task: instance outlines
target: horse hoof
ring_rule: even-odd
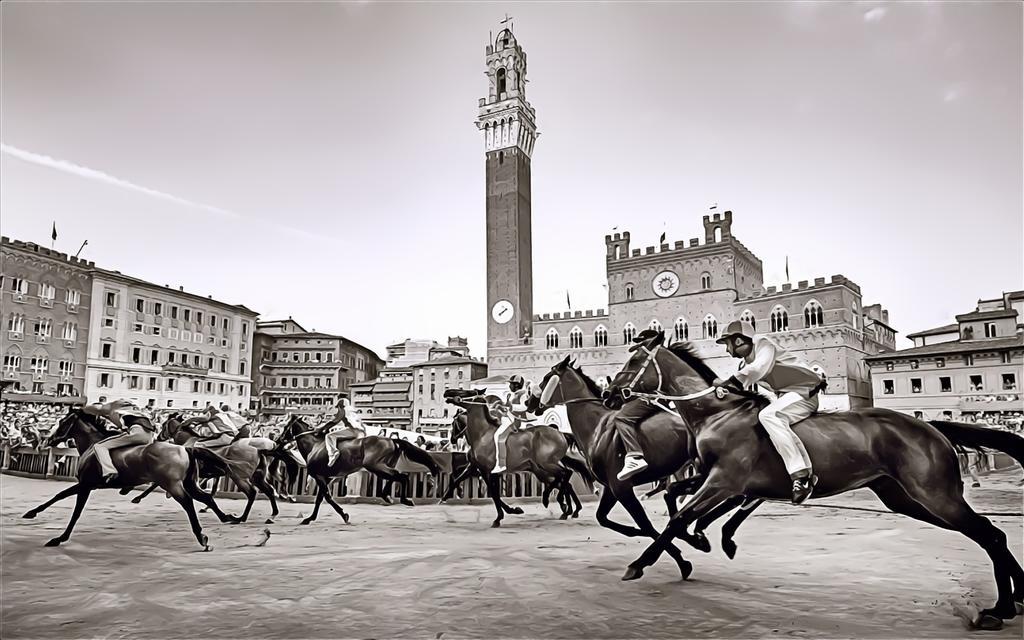
[[[140,504],[141,500],[141,498],[140,497],[136,497],[131,500],[132,505],[133,504]],[[204,514],[205,510],[204,510],[203,510],[199,512]]]
[[[707,553],[711,552],[711,544],[703,533],[693,535],[692,546],[698,550]]]
[[[45,543],[46,548],[47,547],[55,547],[60,545],[60,544],[64,541],[59,538],[54,538]]]
[[[681,578],[683,581],[687,580],[692,573],[693,569],[693,565],[689,562],[684,560],[679,564],[681,574]]]
[[[265,524],[274,524],[274,520],[273,518],[269,518],[265,520]]]
[[[390,498],[386,497],[382,497],[381,499],[383,504],[388,505],[394,504],[393,503],[393,502]]]
[[[643,570],[637,567],[629,566],[624,574],[621,579],[623,581],[629,581],[638,579],[643,576]]]
[[[415,506],[413,502],[409,501],[410,500],[403,499],[402,501],[401,499],[401,504],[407,506]]]
[[[730,540],[722,540],[722,546],[723,550],[729,559],[734,559],[737,549],[736,543]]]
[[[345,524],[349,524],[350,520],[350,518],[348,514],[347,513],[342,515],[343,520]]]
[[[34,519],[37,515],[35,511],[30,511],[25,513],[22,517],[25,519]]]
[[[491,528],[500,528],[501,524],[500,520],[494,520],[496,521],[492,522]]]
[[[310,524],[311,520],[309,519],[305,519],[300,522],[300,525],[306,525]]]
[[[559,520],[564,521],[568,519],[569,515],[564,513],[560,515]]]
[[[521,515],[524,514],[523,508],[515,507],[508,512],[511,514],[517,515]]]
[[[577,513],[573,513],[571,517],[574,519],[578,519],[579,517],[579,512],[575,512]]]
[[[1003,620],[999,616],[991,614],[986,611],[981,611],[972,623],[972,625],[975,629],[982,630],[1000,630],[1003,626]]]

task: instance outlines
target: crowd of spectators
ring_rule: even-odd
[[[35,403],[13,402],[2,400],[0,404],[0,446],[15,447],[26,446],[40,449],[45,443],[46,437],[68,411],[68,405],[52,403]]]

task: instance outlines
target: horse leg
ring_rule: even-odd
[[[578,518],[582,510],[582,503],[577,493],[571,483],[571,475],[566,484],[570,497],[575,504],[575,508],[571,516],[574,519]]]
[[[642,534],[653,539],[657,540],[659,536],[658,530],[654,527],[639,500],[631,488],[622,495],[617,498],[640,528]],[[692,564],[684,559],[680,549],[673,544],[670,539],[666,545],[665,549],[677,564],[682,579],[686,580],[692,572],[693,568]]]
[[[314,508],[311,515],[304,519],[299,523],[306,526],[317,519],[321,504],[324,498],[326,492],[325,488],[321,488],[318,482]]]
[[[444,504],[445,502],[453,497],[457,488],[473,471],[472,465],[467,465],[454,476],[450,480],[450,484],[440,500],[438,504]]]
[[[680,497],[693,494],[700,486],[704,480],[703,476],[696,476],[682,480],[670,482],[665,478],[666,485],[665,489],[666,493],[664,497],[670,517],[674,516],[678,509],[678,501]]]
[[[673,538],[682,537],[688,540],[693,540],[687,533],[687,527],[694,520],[733,495],[731,491],[716,485],[713,472],[706,483],[698,490],[692,501],[676,514],[669,522],[667,527],[643,553],[640,557],[629,565],[622,579],[627,580],[637,579],[643,575],[643,569],[653,564],[663,552],[671,550]]]
[[[70,520],[64,532],[59,536],[48,541],[45,546],[50,547],[57,546],[69,539],[72,531],[80,516],[88,499],[92,489],[76,484],[77,488],[76,503]]]
[[[225,523],[236,521],[238,517],[227,514],[221,510],[215,501],[213,494],[205,491],[197,484],[186,477],[183,483],[186,493],[195,500],[205,505],[205,508],[200,511],[200,514],[211,509],[218,518],[220,522]],[[217,488],[215,483],[214,488]]]
[[[997,629],[1002,627],[1002,621],[1019,615],[1018,606],[1024,606],[1024,571],[1008,549],[1006,535],[986,518],[976,513],[962,497],[962,482],[958,475],[955,480],[956,487],[951,480],[943,487],[931,487],[927,489],[913,479],[902,485],[896,483],[876,482],[871,488],[887,506],[895,511],[940,527],[957,531],[968,537],[984,549],[991,560],[998,593],[995,605],[991,608],[981,610],[974,622],[975,627],[986,629]]]
[[[199,488],[210,495],[211,500],[215,498],[215,494],[219,485],[219,478],[205,478]],[[206,513],[211,507],[207,504],[204,508],[199,511],[199,513]],[[204,489],[202,485],[208,484],[212,482],[212,486],[208,492]],[[233,516],[228,519],[238,519]],[[222,519],[223,523],[226,520]]]
[[[37,507],[25,513],[22,517],[28,519],[35,518],[37,514],[43,511],[57,502],[75,494],[79,493],[80,485],[77,483],[61,491],[48,501]]]
[[[492,523],[491,528],[500,528],[504,515],[504,508],[507,508],[507,505],[503,505],[501,498],[501,477],[497,474],[487,474],[486,481],[488,492],[493,501],[497,513],[497,517]]]
[[[737,548],[733,538],[740,525],[765,501],[759,498],[744,498],[739,510],[722,526],[722,536],[721,543],[724,551],[730,559],[734,558]],[[701,525],[705,518],[702,518],[697,520],[697,528],[703,534],[703,528]]]
[[[146,497],[158,488],[158,484],[153,482],[150,486],[137,496],[130,501],[134,504],[138,504]]]
[[[268,497],[272,507],[272,512],[271,517],[266,520],[264,524],[274,524],[274,518],[278,516],[279,512],[273,487],[268,482],[263,472],[257,470],[253,477],[253,483],[262,493]]]
[[[203,532],[193,502],[193,496],[186,490],[185,483],[180,483],[169,488],[168,491],[172,496],[182,507],[186,513],[190,523],[191,528],[198,542],[206,551],[210,551],[212,547],[209,544],[208,538]]]
[[[608,515],[618,500],[613,491],[606,487],[600,494],[599,504],[596,513],[596,520],[602,526],[627,537],[640,537],[646,535],[638,528],[632,527],[618,523],[609,519]]]
[[[328,503],[341,517],[346,524],[348,524],[350,519],[347,513],[333,499],[330,494],[329,487],[329,483],[327,479],[319,476],[313,476],[320,490],[318,497],[322,495],[323,497]]]

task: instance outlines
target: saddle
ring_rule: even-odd
[[[187,448],[193,448],[197,447],[209,450],[219,455],[234,444],[234,440],[228,443],[221,443],[213,444],[213,440],[218,440],[221,436],[213,437],[192,437],[187,440],[184,445]]]

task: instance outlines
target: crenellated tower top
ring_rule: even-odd
[[[494,42],[486,47],[486,72],[489,82],[488,96],[479,100],[478,128],[484,132],[485,148],[487,152],[518,148],[529,157],[532,153],[533,147],[538,135],[536,131],[536,113],[525,97],[527,62],[525,53],[510,30],[506,28],[499,32]]]

